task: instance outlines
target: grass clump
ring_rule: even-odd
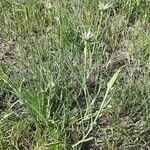
[[[149,82],[149,50],[150,46],[149,35],[149,2],[140,0],[125,0],[121,1],[113,0],[109,1],[71,0],[40,1],[34,0],[21,1],[15,0],[11,1],[7,0],[1,0],[0,5],[1,9],[0,60],[0,149],[52,149],[56,150],[77,149],[85,150],[96,149],[149,149],[150,140],[149,133],[150,128],[149,125],[150,120],[149,105],[149,91],[150,87]]]

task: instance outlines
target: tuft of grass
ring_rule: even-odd
[[[88,0],[59,0],[51,1],[29,0],[23,1],[15,0],[11,1],[7,0],[1,0],[0,5],[1,14],[0,50],[0,149],[50,149],[54,150],[81,149],[148,149],[150,144],[149,135],[150,130],[149,93],[150,88],[149,77],[150,62],[149,13],[149,4],[148,0],[121,0],[102,1],[96,0],[92,1]]]

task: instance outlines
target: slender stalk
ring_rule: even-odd
[[[86,102],[87,107],[86,111],[85,116],[87,115],[89,109],[88,98],[87,99],[88,95],[87,86],[86,84],[87,72],[88,67],[87,69],[87,64],[88,50],[88,44],[86,40],[84,42],[84,69],[83,82],[83,86],[84,94]]]
[[[98,25],[96,38],[97,38],[100,32],[101,25],[103,17],[103,11],[101,11],[99,23]]]

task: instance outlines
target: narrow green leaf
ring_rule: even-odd
[[[121,70],[120,67],[115,74],[113,76],[107,85],[107,91],[109,91],[112,87],[118,76]]]

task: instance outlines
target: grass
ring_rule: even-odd
[[[150,4],[148,0],[112,0],[108,1],[90,0],[61,0],[50,1],[28,0],[24,1],[16,0],[0,0],[1,13],[0,34],[0,96],[0,149],[17,150],[23,149],[44,150],[60,150],[77,149],[86,150],[95,149],[120,150],[133,149],[146,150],[150,149],[150,137],[148,133],[150,132],[150,98],[149,94],[150,88],[149,76],[150,64],[150,36],[149,24],[150,26],[149,10]]]

